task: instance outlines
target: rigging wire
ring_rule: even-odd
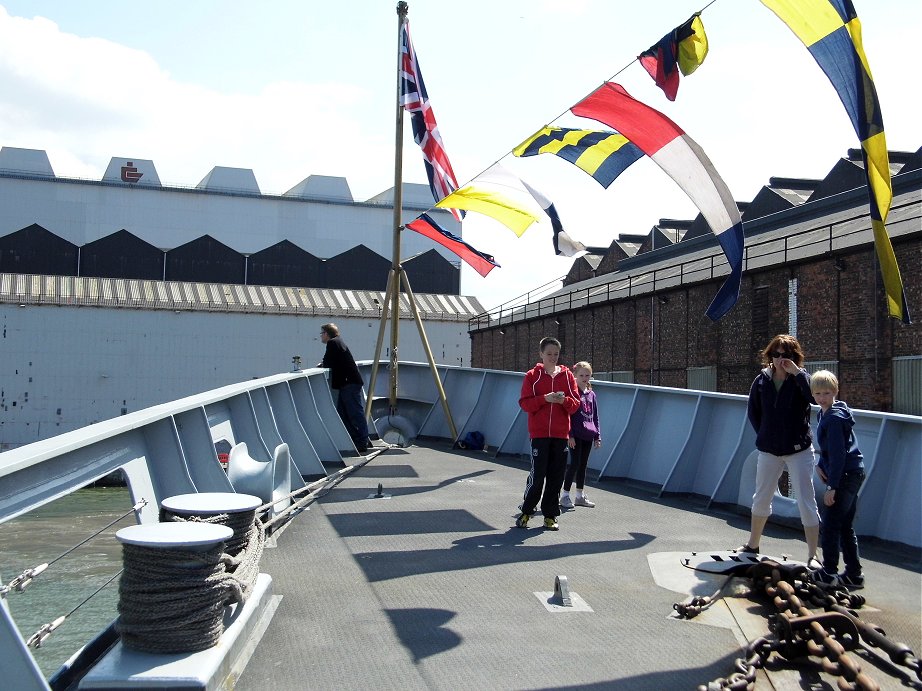
[[[52,565],[101,534],[131,514],[138,511],[149,503],[142,497],[130,510],[119,516],[105,526],[90,535],[52,560],[24,570],[21,574],[14,578],[6,585],[0,584],[0,597],[4,596],[13,589],[22,593],[35,577],[39,575]]]
[[[498,159],[475,175],[457,189],[460,189],[471,182],[484,173],[493,166],[498,164],[509,156],[513,152],[510,150],[505,153]],[[636,62],[638,62],[638,58],[633,58],[610,77],[601,83],[600,86],[612,81]],[[555,122],[566,115],[571,110],[567,107],[565,110],[549,121],[549,124]],[[717,0],[710,0],[703,8],[692,15],[698,14],[699,15],[717,2]],[[578,103],[592,93],[591,91],[574,103]],[[437,207],[433,204],[427,211],[431,211],[442,207]]]
[[[142,497],[129,511],[122,514],[101,528],[48,562],[25,570],[6,585],[0,585],[0,598],[5,597],[12,589],[22,593],[33,579],[51,566],[101,534],[131,514],[138,511],[147,505],[148,501]],[[26,640],[26,646],[34,648],[40,648],[46,639],[70,617],[95,597],[113,581],[121,575],[124,569],[120,569],[95,590],[65,614],[58,617],[51,622],[44,624]]]
[[[31,636],[27,639],[26,643],[28,647],[37,648],[41,647],[46,639],[70,617],[105,588],[114,580],[122,574],[125,569],[120,569],[108,579],[92,593],[70,610],[70,611],[51,622],[43,625]]]
[[[137,503],[131,509],[115,519],[108,524],[79,543],[64,552],[46,564],[50,566],[61,559],[96,537],[131,514],[139,510],[148,504],[147,500],[143,498]]]

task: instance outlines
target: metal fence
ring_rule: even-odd
[[[633,272],[615,272],[610,282],[571,290],[564,294],[544,298],[524,304],[506,303],[472,318],[469,322],[469,331],[473,332],[514,322],[554,315],[563,312],[691,284],[721,279],[729,274],[729,265],[719,247],[714,247],[714,253],[708,256],[685,260],[657,268],[639,268]],[[865,246],[871,241],[871,232],[867,212],[861,212],[831,223],[822,223],[812,228],[800,229],[786,236],[749,243],[744,247],[743,272],[800,261],[832,252]],[[916,228],[921,218],[918,199],[911,199],[891,209],[890,221],[916,222]]]

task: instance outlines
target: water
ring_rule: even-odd
[[[131,509],[132,503],[126,487],[107,487],[82,489],[28,514],[0,525],[0,581],[7,584],[24,570],[53,560]],[[110,528],[50,566],[22,592],[10,592],[6,601],[23,638],[27,639],[43,625],[69,613],[122,568],[121,546],[114,537],[116,530],[137,523],[132,512]],[[32,648],[32,653],[46,677],[51,676],[75,652],[117,617],[118,582],[118,577],[65,620],[38,649]]]

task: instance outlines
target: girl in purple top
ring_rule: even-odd
[[[570,449],[570,461],[566,473],[560,504],[563,509],[569,509],[575,506],[594,507],[594,502],[590,501],[584,489],[588,458],[593,446],[597,448],[601,446],[601,440],[596,395],[591,387],[592,366],[587,362],[582,361],[575,364],[572,369],[580,392],[580,408],[571,415],[568,445]],[[575,478],[576,484],[576,498],[571,500],[569,492]]]

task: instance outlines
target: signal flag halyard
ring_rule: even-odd
[[[429,99],[414,49],[409,34],[408,22],[403,22],[401,35],[400,104],[410,113],[415,142],[419,145],[422,151],[426,170],[434,200],[438,202],[458,188],[458,184],[443,144]],[[458,221],[462,221],[463,213],[456,209],[449,209]]]

